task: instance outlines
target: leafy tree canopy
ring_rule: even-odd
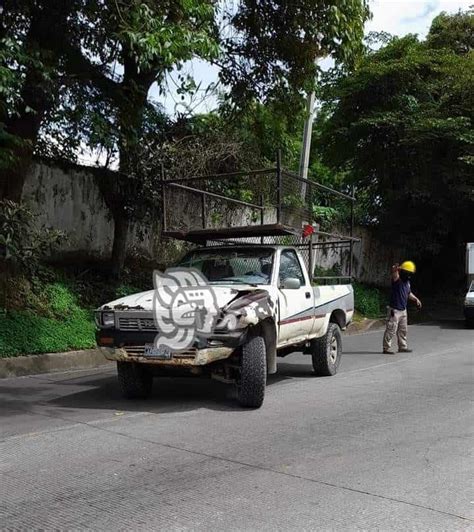
[[[443,12],[433,20],[427,40],[427,44],[432,48],[445,48],[459,54],[466,54],[471,52],[474,48],[474,11],[471,9],[464,12],[460,11],[456,16],[449,15]]]
[[[436,253],[446,238],[466,238],[474,206],[472,193],[473,181],[473,88],[474,55],[458,45],[472,39],[465,13],[449,17],[445,14],[437,18],[426,41],[421,42],[414,36],[393,39],[377,52],[368,53],[354,73],[341,77],[326,87],[327,103],[321,128],[321,149],[324,159],[332,168],[345,171],[365,199],[364,222],[379,225],[392,238],[410,242],[413,249],[429,249]],[[456,39],[443,39],[440,29],[448,26],[466,28],[465,34],[459,31]]]

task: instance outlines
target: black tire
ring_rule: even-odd
[[[319,376],[332,376],[336,374],[340,364],[342,355],[342,338],[340,329],[338,325],[334,323],[329,323],[327,334],[320,338],[312,339],[311,346],[312,361],[314,372]]]
[[[474,319],[470,318],[466,318],[465,323],[466,328],[470,329],[474,329]]]
[[[241,406],[251,408],[259,408],[262,404],[264,399],[266,383],[266,346],[263,338],[259,336],[251,338],[242,348],[240,374],[240,379],[238,383],[238,400]]]
[[[152,391],[153,375],[139,364],[127,362],[117,362],[118,381],[123,396],[128,399],[144,399],[149,397]]]

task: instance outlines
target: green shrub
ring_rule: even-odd
[[[19,204],[8,200],[1,200],[0,205],[0,247],[2,259],[9,267],[13,266],[27,272],[34,272],[40,263],[40,259],[49,251],[58,245],[64,237],[63,232],[45,227],[38,229],[35,225],[37,214],[33,213],[24,203]]]
[[[60,283],[53,283],[45,286],[45,294],[51,311],[56,317],[60,318],[69,315],[73,312],[78,309],[75,297],[68,287]]]
[[[370,318],[378,318],[383,316],[386,303],[386,298],[384,292],[378,289],[354,281],[353,285],[354,291],[355,309],[364,316]]]
[[[340,214],[338,210],[334,208],[321,206],[313,206],[313,218],[320,226],[320,230],[327,231],[331,229],[338,220],[340,218]]]
[[[41,308],[34,309],[10,311],[0,316],[0,357],[9,357],[24,354],[54,352],[95,347],[95,328],[92,311],[85,310],[79,306],[75,295],[67,285],[59,282],[45,284],[41,286]],[[34,288],[39,289],[40,283],[36,282]]]

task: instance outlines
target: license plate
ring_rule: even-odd
[[[168,360],[172,358],[172,352],[168,348],[162,347],[157,347],[153,344],[145,344],[144,349],[144,357],[151,357],[159,359]]]

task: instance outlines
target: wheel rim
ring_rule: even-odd
[[[330,343],[330,351],[329,355],[331,363],[335,364],[337,359],[338,353],[338,342],[336,336],[333,336]]]

